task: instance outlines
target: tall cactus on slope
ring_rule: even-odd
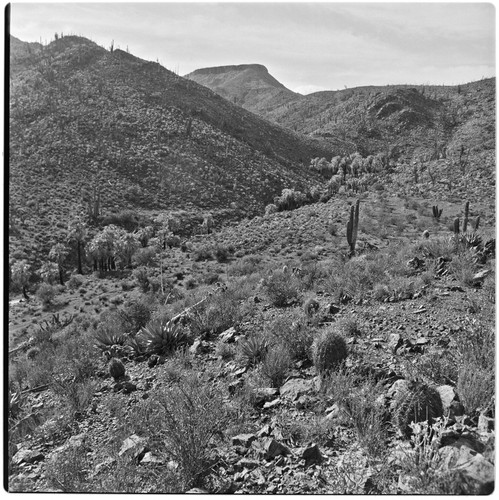
[[[353,204],[351,207],[349,220],[347,224],[347,241],[350,247],[350,256],[355,256],[355,248],[357,240],[358,227],[359,215],[360,203],[360,199],[358,199],[354,208]]]

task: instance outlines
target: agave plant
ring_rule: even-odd
[[[153,320],[140,330],[136,337],[136,341],[144,350],[145,354],[157,354],[162,355],[170,353],[182,346],[189,344],[190,340],[190,335],[183,325],[179,322]]]
[[[124,346],[128,339],[128,333],[118,333],[106,331],[98,331],[94,336],[95,343],[94,345],[98,348],[103,351],[107,351],[114,346]]]
[[[268,344],[265,338],[256,336],[253,336],[248,339],[240,342],[239,347],[239,356],[241,361],[244,365],[248,367],[253,366],[257,364],[262,361],[268,349]]]

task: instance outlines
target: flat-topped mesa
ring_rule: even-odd
[[[225,73],[231,71],[238,71],[251,70],[263,73],[268,75],[268,69],[264,65],[258,64],[243,64],[239,65],[230,65],[224,66],[210,67],[198,69],[190,73],[189,75],[212,74],[220,74]]]

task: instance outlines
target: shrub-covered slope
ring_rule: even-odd
[[[125,208],[202,210],[228,208],[249,213],[258,211],[285,187],[306,186],[317,181],[315,173],[304,172],[301,162],[307,165],[312,157],[329,153],[312,141],[263,120],[220,97],[204,87],[178,76],[155,63],[145,61],[121,50],[108,51],[85,38],[70,36],[57,39],[46,46],[24,43],[11,37],[9,161],[11,214],[22,222],[20,232],[27,223],[30,232],[49,227],[55,231],[80,201],[100,189],[100,214],[107,215]]]

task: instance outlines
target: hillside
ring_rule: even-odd
[[[257,64],[224,66],[199,69],[184,76],[185,77],[209,88],[218,94],[232,102],[261,116],[265,116],[272,111],[290,101],[299,100],[302,96],[289,90],[271,75],[265,66]]]
[[[28,253],[48,244],[47,240],[64,226],[71,212],[93,195],[99,196],[99,215],[106,216],[124,209],[153,210],[185,210],[195,213],[211,210],[232,211],[232,216],[239,217],[260,212],[285,187],[307,187],[317,182],[317,175],[303,170],[314,156],[330,154],[313,139],[305,139],[294,133],[272,124],[229,102],[202,86],[179,77],[158,64],[142,60],[122,50],[107,50],[84,38],[68,36],[56,40],[45,46],[24,43],[12,37],[10,68],[10,168],[9,185],[11,222],[17,226],[10,236]],[[42,229],[35,244],[27,238]]]

